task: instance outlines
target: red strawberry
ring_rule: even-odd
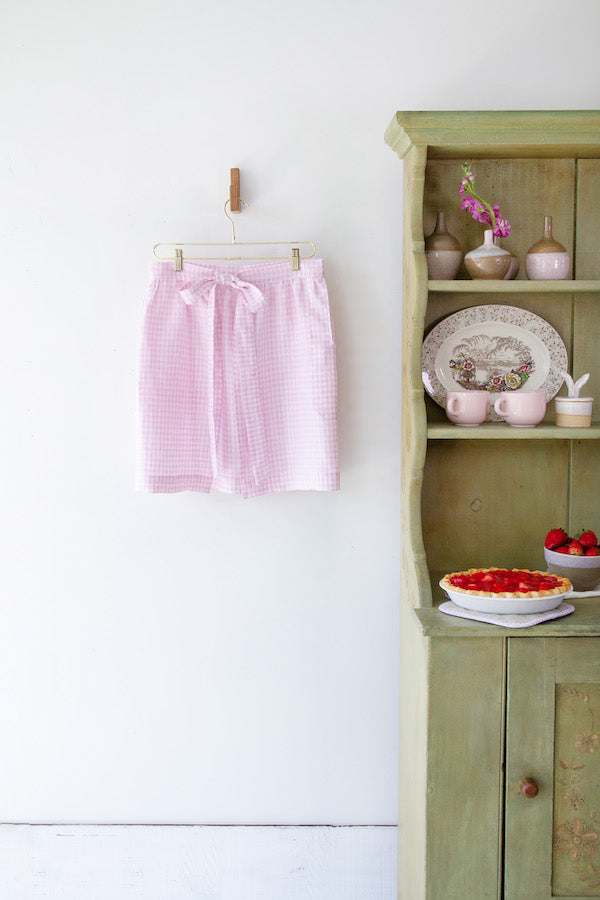
[[[452,584],[458,587],[466,588],[468,584],[468,578],[463,575],[452,576],[451,580]]]
[[[583,532],[577,536],[577,539],[581,545],[585,548],[589,548],[594,547],[598,545],[598,539],[596,535],[593,531],[590,530]]]
[[[561,545],[566,543],[568,539],[568,534],[562,529],[557,528],[553,529],[547,534],[544,545],[548,549],[555,549]]]
[[[584,554],[585,556],[596,557],[600,556],[600,548],[598,547],[591,547],[586,549]]]
[[[563,554],[568,554],[569,550],[567,545],[562,545],[562,546],[555,548],[555,552]]]
[[[582,545],[576,540],[572,540],[569,544],[567,550],[568,554],[578,556],[582,556],[584,552]]]

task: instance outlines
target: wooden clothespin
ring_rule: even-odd
[[[231,175],[230,192],[230,212],[240,212],[240,172],[239,168],[232,168],[230,171]]]
[[[183,252],[181,248],[176,248],[174,251],[174,270],[179,272],[182,271],[183,259]]]
[[[299,248],[292,248],[291,253],[291,267],[293,271],[298,271],[300,268],[300,252]]]

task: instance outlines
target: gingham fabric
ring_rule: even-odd
[[[338,490],[335,347],[322,260],[303,260],[299,271],[293,271],[289,261],[251,265],[208,266],[185,262],[180,273],[170,261],[151,264],[151,280],[144,304],[139,352],[136,490],[157,493],[185,491],[239,493],[246,497],[291,490]]]

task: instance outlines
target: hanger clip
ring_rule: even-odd
[[[174,270],[178,272],[182,272],[183,258],[183,252],[181,248],[176,248],[174,252]]]
[[[300,252],[299,248],[292,248],[291,253],[291,267],[293,271],[298,271],[300,268]]]

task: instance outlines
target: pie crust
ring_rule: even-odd
[[[440,583],[443,589],[474,596],[511,598],[516,599],[553,597],[572,591],[572,583],[566,578],[546,572],[517,569],[508,570],[496,567],[485,569],[472,568],[464,571],[446,574]]]

